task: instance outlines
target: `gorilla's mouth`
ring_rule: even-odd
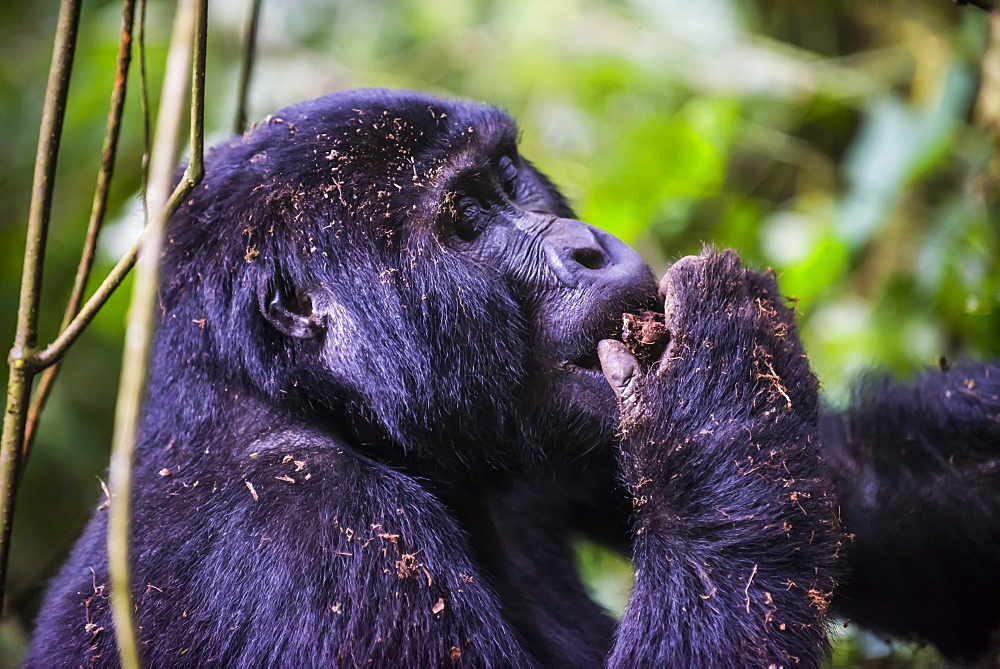
[[[650,315],[659,317],[662,324],[663,298],[654,290],[651,279],[648,287],[640,282],[630,288],[627,294],[621,294],[600,304],[577,322],[557,350],[561,350],[558,367],[562,371],[598,379],[605,384],[603,371],[598,354],[598,343],[606,338],[622,341],[633,350],[632,341],[640,321],[645,321]]]
[[[597,343],[603,339],[614,339],[624,342],[644,366],[648,367],[664,353],[671,339],[669,331],[664,322],[664,314],[642,308],[634,314],[628,312],[621,314],[620,330],[607,332],[591,343],[591,348],[584,354],[570,358],[562,363],[562,368],[571,371],[593,372],[603,374],[602,368],[597,351]]]
[[[608,314],[601,326],[592,328],[582,336],[577,346],[573,347],[575,351],[569,355],[561,364],[561,368],[570,372],[596,374],[603,378],[603,372],[598,354],[598,344],[601,340],[611,338],[618,339],[622,338],[622,318],[626,315],[618,311],[614,315]]]
[[[588,371],[592,372],[603,373],[595,344],[594,349],[582,356],[568,360],[563,363],[562,367],[571,371],[580,370]]]

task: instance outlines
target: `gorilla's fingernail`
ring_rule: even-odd
[[[658,286],[658,292],[661,297],[666,297],[673,291],[673,283],[678,280],[679,276],[686,271],[690,271],[705,262],[705,256],[699,256],[689,255],[681,258],[674,262],[661,279]]]
[[[598,354],[605,377],[619,398],[627,399],[631,396],[634,383],[639,369],[638,362],[624,343],[616,340],[603,340],[598,343]]]

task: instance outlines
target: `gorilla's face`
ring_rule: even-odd
[[[282,110],[228,149],[241,151],[256,183],[249,200],[232,202],[249,213],[233,217],[245,225],[237,235],[251,239],[255,255],[246,282],[258,285],[257,309],[286,339],[266,380],[280,392],[307,396],[308,403],[364,413],[392,439],[417,448],[447,446],[468,460],[481,444],[503,453],[505,444],[528,449],[563,441],[585,448],[613,439],[617,413],[614,398],[598,367],[597,342],[620,334],[622,313],[655,307],[656,289],[651,272],[635,251],[613,236],[578,220],[553,185],[517,152],[517,127],[506,114],[489,106],[386,91],[350,91]],[[238,268],[247,250],[233,248]],[[262,279],[261,266],[274,271]]]
[[[537,416],[560,438],[588,443],[611,440],[617,423],[617,410],[597,357],[597,343],[602,339],[620,337],[623,312],[656,308],[653,274],[637,253],[614,236],[574,218],[550,182],[516,153],[512,145],[485,152],[481,168],[457,178],[448,196],[455,205],[450,227],[465,242],[463,251],[476,261],[486,263],[502,274],[512,288],[529,326],[529,359],[524,377],[524,392]]]

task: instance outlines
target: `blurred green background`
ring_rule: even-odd
[[[751,264],[776,269],[784,292],[799,299],[801,334],[830,403],[845,402],[851,379],[870,366],[903,375],[947,358],[1000,356],[1000,241],[997,134],[1000,129],[1000,20],[947,0],[856,2],[781,0],[548,0],[544,2],[456,0],[386,2],[264,1],[257,65],[250,94],[250,118],[258,119],[282,106],[339,89],[366,86],[402,87],[499,103],[521,121],[524,153],[567,192],[582,219],[606,228],[640,249],[659,274],[674,258],[700,250],[702,242],[736,248]],[[128,289],[126,284],[70,353],[46,415],[19,497],[11,564],[9,611],[0,628],[0,665],[16,664],[45,580],[58,565],[101,493],[99,481],[106,467]],[[37,130],[52,44],[57,2],[5,2],[0,15],[0,337],[4,351],[12,337]],[[85,2],[59,169],[43,296],[41,341],[52,340],[68,295],[89,211],[113,74],[120,18],[117,2]],[[248,2],[216,0],[211,3],[207,122],[210,144],[228,137],[234,116],[239,49]],[[135,235],[142,136],[136,84],[129,91],[126,121],[96,281],[109,269]],[[833,659],[835,666],[935,666],[939,660],[929,649],[891,644],[849,628]],[[581,550],[581,567],[608,606],[619,608],[629,585],[625,562],[586,545]],[[155,106],[174,2],[150,0],[147,45]]]

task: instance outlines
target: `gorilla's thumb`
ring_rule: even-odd
[[[620,341],[608,339],[600,341],[598,345],[598,354],[604,375],[619,399],[627,401],[631,399],[634,392],[635,385],[639,372],[638,362],[624,343]]]

